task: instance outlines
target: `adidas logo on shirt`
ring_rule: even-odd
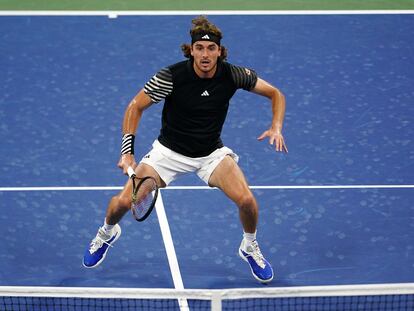
[[[206,39],[209,40],[210,38],[207,34],[203,36],[202,39]]]
[[[209,94],[207,90],[206,90],[200,95],[203,96],[209,96]]]

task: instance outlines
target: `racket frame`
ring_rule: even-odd
[[[151,213],[155,205],[158,196],[159,188],[155,180],[152,176],[147,176],[140,178],[136,176],[135,171],[131,168],[133,167],[128,167],[128,173],[129,177],[132,181],[132,195],[131,210],[134,218],[139,222],[141,222],[145,220]],[[135,212],[135,210],[132,206],[133,203],[136,199],[136,195],[140,187],[146,179],[153,179],[155,183],[155,189],[153,190],[154,194],[151,205],[148,209],[146,213],[141,217],[138,217]],[[136,182],[137,180],[139,180],[137,185]]]

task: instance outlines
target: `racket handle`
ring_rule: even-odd
[[[133,168],[132,167],[128,167],[127,172],[130,178],[135,177],[135,172]]]

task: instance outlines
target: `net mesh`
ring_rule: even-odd
[[[157,311],[170,310],[187,311],[210,310],[214,311],[229,310],[241,311],[246,310],[313,311],[414,311],[414,282],[404,284],[393,284],[362,286],[332,286],[276,288],[216,290],[189,290],[157,289],[116,289],[82,288],[0,287],[0,311],[15,311],[19,310],[32,311],[93,311],[98,310],[113,311],[152,310]]]
[[[223,300],[222,310],[259,310],[298,311],[359,311],[403,311],[414,310],[413,295],[386,295],[382,296],[364,296],[332,297],[302,297],[280,298],[243,299],[233,300]]]
[[[36,311],[90,311],[94,310],[107,311],[125,311],[140,310],[147,311],[194,310],[211,310],[210,301],[200,300],[188,300],[186,305],[181,305],[177,299],[147,299],[97,298],[76,298],[54,297],[0,297],[0,310],[15,311],[19,310]]]

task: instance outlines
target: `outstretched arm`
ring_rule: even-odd
[[[285,112],[285,98],[283,94],[276,88],[264,80],[259,78],[255,86],[251,91],[255,93],[266,97],[271,100],[273,116],[272,121],[270,128],[262,133],[258,138],[258,140],[262,140],[267,137],[269,138],[269,142],[271,145],[275,145],[276,151],[284,152],[288,152],[282,133],[283,124]]]
[[[142,89],[131,101],[126,109],[124,116],[123,125],[123,134],[130,134],[135,136],[140,121],[142,116],[143,111],[147,108],[152,105],[151,99]],[[118,167],[122,169],[125,175],[129,166],[136,167],[135,159],[133,153],[129,152],[121,155],[121,157],[118,163]]]

